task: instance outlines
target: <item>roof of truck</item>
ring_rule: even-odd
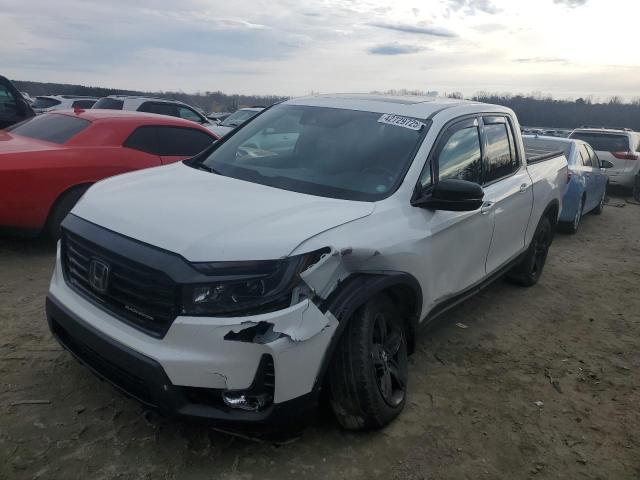
[[[443,110],[458,106],[485,105],[478,102],[448,98],[425,96],[401,95],[369,94],[324,94],[297,98],[289,100],[283,103],[294,105],[302,105],[338,108],[394,114],[426,119]],[[500,110],[505,107],[490,106]]]

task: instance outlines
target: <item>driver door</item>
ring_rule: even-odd
[[[494,217],[492,211],[482,208],[474,211],[462,212],[435,210],[421,210],[426,234],[421,241],[423,268],[427,275],[428,298],[438,304],[466,290],[483,280],[486,274],[486,260],[490,245],[494,226]],[[424,170],[420,181],[424,189],[440,181],[451,178],[465,180],[480,184],[482,169],[482,149],[478,118],[470,118],[455,123],[447,128],[437,144],[434,154]]]

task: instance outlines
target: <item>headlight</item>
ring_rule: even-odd
[[[183,286],[181,314],[198,316],[209,315],[246,315],[270,312],[291,306],[313,295],[309,288],[300,278],[300,273],[315,263],[325,254],[331,252],[327,247],[320,250],[284,259],[261,261],[196,263],[192,264],[200,273],[212,277],[210,282],[187,285]]]

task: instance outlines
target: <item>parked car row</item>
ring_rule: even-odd
[[[134,170],[162,165],[192,157],[209,146],[218,137],[209,130],[192,122],[172,117],[140,113],[105,110],[60,110],[33,117],[0,132],[0,231],[36,235],[44,231],[54,238],[58,239],[61,222],[77,201],[92,184],[105,178]]]
[[[33,99],[27,94],[22,94],[23,98],[30,104],[36,114],[40,114],[57,110],[80,109],[101,109],[134,111],[158,114],[181,118],[198,123],[209,129],[220,137],[228,133],[261,111],[265,107],[252,107],[242,108],[231,114],[212,114],[208,116],[198,109],[180,101],[162,98],[127,95],[113,95],[101,98],[83,96],[61,95],[38,96]]]
[[[143,404],[164,413],[266,429],[301,423],[314,410],[324,390],[339,423],[348,430],[381,428],[399,415],[407,401],[410,355],[415,349],[416,336],[444,313],[500,277],[527,288],[540,280],[557,226],[575,233],[585,212],[602,213],[610,170],[622,181],[628,165],[616,165],[605,153],[632,158],[636,149],[631,131],[575,130],[570,139],[523,135],[514,111],[504,107],[452,99],[371,95],[321,95],[290,100],[273,106],[239,110],[224,121],[235,130],[219,139],[210,125],[175,115],[184,104],[140,97],[106,97],[99,108],[56,111],[27,119],[0,134],[0,224],[47,232],[60,239],[46,307],[50,330],[61,345],[91,370]],[[603,135],[605,144],[591,143],[584,135]]]

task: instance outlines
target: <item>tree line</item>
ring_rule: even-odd
[[[486,93],[480,93],[473,97],[473,100],[501,105],[508,107],[515,111],[521,124],[529,126],[565,128],[569,129],[584,126],[601,126],[621,128],[630,128],[640,132],[640,100],[636,100],[630,103],[623,103],[619,97],[613,97],[606,102],[595,103],[589,98],[580,98],[574,101],[564,100],[557,100],[549,97],[514,95],[501,95]]]
[[[550,96],[544,96],[540,94],[522,95],[499,94],[479,92],[471,100],[502,105],[510,108],[515,111],[522,125],[542,127],[573,128],[585,125],[594,126],[625,127],[640,131],[640,98],[626,104],[618,97],[613,97],[604,102],[595,102],[590,98],[580,98],[574,101],[554,99]],[[30,81],[13,81],[19,91],[26,91],[32,96],[57,94],[64,95],[82,95],[100,97],[111,95],[139,95],[175,99],[200,108],[207,113],[211,112],[234,111],[238,108],[249,106],[268,106],[288,98],[274,95],[240,95],[226,94],[220,91],[210,91],[191,93],[165,91],[161,92],[149,92],[67,84],[34,82]],[[436,96],[439,92],[401,89],[383,92],[389,94],[418,95]],[[446,96],[462,99],[461,93],[453,93]]]

